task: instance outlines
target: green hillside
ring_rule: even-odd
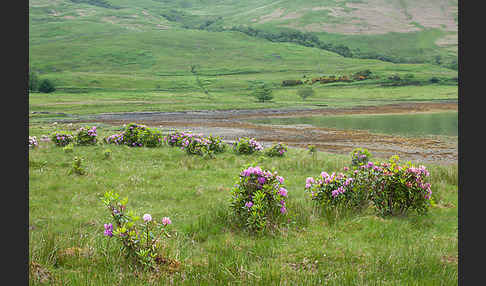
[[[286,78],[272,75],[276,72],[287,73],[290,78],[300,77],[305,73],[311,75],[352,73],[364,69],[370,69],[378,75],[385,75],[410,72],[423,77],[437,76],[452,77],[457,76],[457,71],[444,67],[451,56],[455,59],[454,51],[447,51],[432,44],[451,32],[437,28],[427,28],[403,34],[392,33],[388,34],[352,35],[323,32],[299,32],[299,27],[292,30],[299,35],[312,35],[313,39],[332,47],[341,46],[350,47],[353,57],[344,57],[331,51],[297,41],[293,43],[268,40],[268,34],[275,35],[291,29],[282,22],[296,24],[302,21],[327,21],[325,17],[284,17],[293,11],[307,11],[309,15],[328,10],[321,10],[323,4],[344,9],[358,1],[300,1],[298,6],[292,1],[166,1],[141,0],[136,2],[119,0],[62,0],[58,1],[30,0],[29,5],[29,67],[44,77],[53,79],[59,87],[82,87],[120,89],[144,88],[149,89],[161,89],[188,88],[187,78],[181,77],[174,79],[168,76],[184,76],[191,75],[190,65],[196,65],[199,75],[218,76],[241,74],[247,75],[244,80],[268,80],[277,83]],[[405,64],[394,64],[388,61],[361,59],[367,53],[373,57],[388,52],[398,56]],[[222,78],[229,88],[242,86],[240,78]],[[266,33],[255,35],[233,31],[249,26]],[[411,62],[429,62],[422,65],[411,65],[406,63],[414,54],[421,55]],[[275,13],[275,9],[285,10],[287,14]],[[434,60],[419,60],[426,55]],[[443,66],[437,65],[434,61],[439,61]],[[251,19],[265,19],[255,22]],[[359,47],[361,54],[355,53]],[[284,33],[283,40],[289,35]],[[273,13],[274,17],[266,16]]]

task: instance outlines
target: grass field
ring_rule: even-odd
[[[333,221],[324,216],[304,192],[305,178],[325,172],[338,172],[351,163],[349,156],[318,152],[315,159],[306,150],[292,148],[284,158],[272,158],[256,155],[242,156],[228,151],[211,159],[189,156],[181,150],[165,146],[158,148],[133,148],[112,145],[76,146],[71,154],[49,142],[41,142],[39,148],[29,150],[29,285],[378,285],[457,285],[458,276],[458,165],[426,165],[430,173],[435,204],[427,216],[377,217],[371,208],[359,213],[350,213]],[[52,93],[29,92],[29,135],[39,138],[56,130],[76,130],[81,124],[65,125],[62,119],[87,119],[90,115],[113,112],[172,111],[277,108],[334,108],[383,105],[391,103],[453,101],[458,99],[457,69],[446,68],[457,58],[457,45],[447,17],[458,1],[443,2],[360,0],[335,1],[207,0],[29,0],[29,68],[42,79],[51,79],[57,90]],[[109,189],[129,198],[128,208],[140,215],[150,213],[156,220],[168,215],[172,219],[171,235],[162,251],[164,256],[177,262],[174,267],[155,272],[143,270],[126,263],[116,242],[103,236],[103,224],[109,222],[109,216],[100,199]],[[249,164],[257,164],[268,169],[275,168],[284,178],[289,194],[287,223],[266,234],[256,235],[237,228],[232,222],[229,206],[230,191],[241,170]],[[322,42],[348,46],[357,54],[377,54],[399,59],[399,64],[380,60],[344,57],[332,52],[295,43],[274,42],[233,31],[215,31],[245,25],[274,33],[291,30],[312,31]],[[370,17],[368,7],[393,9],[386,15],[405,20],[400,27],[414,28],[403,33],[357,34],[323,30],[324,25],[359,23],[350,28],[380,29]],[[349,75],[364,70],[372,70],[373,78],[358,82],[311,85],[316,94],[304,101],[296,94],[302,86],[282,87],[282,81],[333,75]],[[273,101],[261,103],[250,95],[254,82],[264,82],[272,88]],[[415,84],[401,86],[384,86],[392,75],[413,76]],[[123,127],[95,123],[100,138],[119,132]],[[75,156],[82,157],[86,175],[68,174]],[[420,6],[440,3],[439,17],[420,18],[427,10]],[[112,152],[112,159],[104,159],[103,152],[109,148]],[[207,93],[202,90],[198,80],[204,83]]]
[[[50,281],[50,285],[168,285],[232,285],[236,284],[269,285],[457,285],[458,225],[457,165],[444,166],[426,165],[431,174],[433,198],[437,204],[426,216],[409,215],[404,217],[379,218],[370,209],[358,214],[349,214],[332,222],[319,213],[304,190],[305,178],[319,175],[321,171],[338,172],[350,164],[350,157],[319,152],[314,160],[305,149],[291,149],[285,158],[273,158],[256,155],[237,155],[230,151],[218,155],[213,159],[189,156],[181,150],[169,147],[149,148],[131,148],[123,146],[104,145],[75,147],[73,153],[68,153],[48,142],[41,142],[40,147],[29,151],[29,260],[31,267],[30,285],[38,285]],[[166,257],[180,262],[179,267],[157,273],[129,267],[125,262],[117,244],[103,236],[103,224],[109,222],[109,216],[100,199],[107,190],[112,190],[129,199],[127,207],[139,215],[150,213],[156,220],[168,215],[172,220],[171,237],[162,251]],[[274,231],[258,236],[236,228],[231,222],[229,208],[229,192],[243,167],[249,164],[257,164],[269,169],[274,168],[284,179],[289,192],[288,207],[288,223]],[[38,137],[56,130],[75,130],[79,125],[30,124],[29,133]],[[74,156],[82,157],[86,175],[68,174]],[[98,125],[99,138],[115,133],[120,127]],[[109,148],[112,152],[112,159],[103,159],[103,151]]]

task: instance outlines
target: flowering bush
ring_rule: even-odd
[[[327,207],[328,206],[333,207],[342,206],[356,208],[360,208],[367,205],[367,202],[371,202],[375,210],[381,215],[404,215],[410,210],[416,211],[419,214],[425,214],[428,210],[429,206],[433,203],[432,198],[431,184],[426,182],[426,178],[430,175],[424,166],[415,167],[409,162],[404,166],[399,165],[399,156],[392,156],[388,162],[377,164],[370,161],[349,172],[329,175],[325,171],[321,175],[322,178],[307,178],[305,187],[306,191],[311,192],[311,198]],[[346,166],[345,171],[350,170]]]
[[[238,178],[237,182],[231,190],[231,207],[238,220],[244,223],[250,230],[254,230],[259,232],[264,230],[270,223],[276,224],[287,212],[286,205],[286,200],[288,193],[284,185],[284,178],[278,175],[276,171],[272,172],[268,170],[262,170],[259,166],[253,167],[251,166],[246,169],[242,170]]]
[[[35,136],[29,136],[29,143],[28,147],[30,148],[34,148],[38,146],[38,144],[37,137]]]
[[[104,142],[108,144],[126,145],[132,147],[143,147],[141,146],[150,147],[156,147],[162,145],[162,134],[157,130],[152,129],[144,125],[139,125],[134,123],[130,123],[130,124],[126,126],[124,131],[118,134],[114,134],[105,138]]]
[[[358,167],[365,164],[371,159],[371,155],[369,151],[367,149],[363,148],[355,148],[351,153],[351,165],[354,167]]]
[[[263,151],[263,145],[256,141],[254,138],[242,137],[243,138],[238,138],[238,140],[233,143],[233,150],[238,154],[251,154],[255,152],[258,152]]]
[[[392,156],[388,163],[383,163],[378,166],[371,162],[361,167],[371,189],[370,198],[379,214],[384,215],[401,215],[405,214],[410,210],[416,211],[419,214],[425,214],[432,203],[431,197],[432,193],[431,188],[431,184],[425,181],[430,174],[424,166],[415,167],[409,162],[404,166],[399,165],[399,156]]]
[[[172,147],[182,147],[183,140],[192,138],[194,136],[191,132],[187,132],[175,130],[174,132],[168,134],[165,138],[166,144],[167,144]]]
[[[136,224],[141,218],[130,211],[126,210],[128,198],[119,199],[119,195],[113,191],[109,191],[104,194],[103,202],[110,213],[113,223],[104,224],[104,235],[110,238],[114,237],[121,243],[127,258],[149,268],[154,269],[163,259],[159,253],[159,248],[162,241],[161,236],[171,237],[166,228],[172,223],[169,217],[164,217],[159,222],[152,218],[151,214],[144,214],[142,218],[143,222]]]
[[[284,156],[285,152],[289,151],[288,150],[287,146],[281,143],[276,143],[278,144],[275,144],[270,148],[266,150],[265,154],[268,156],[273,157],[275,156],[280,157]]]
[[[122,145],[124,144],[124,133],[122,132],[123,133],[114,134],[104,138],[104,142],[107,144],[111,144]]]
[[[75,143],[78,145],[95,145],[97,142],[97,135],[96,126],[94,126],[90,128],[88,127],[81,127],[81,128],[77,130],[77,134],[75,136]]]
[[[182,139],[182,145],[181,149],[185,150],[187,154],[192,155],[201,155],[199,156],[207,155],[211,156],[213,152],[209,149],[209,142],[206,138],[197,136],[190,136]]]
[[[317,202],[317,203],[325,208],[331,208],[346,207],[359,209],[366,203],[367,197],[365,192],[355,184],[355,179],[341,172],[337,174],[334,172],[330,175],[326,172],[322,172],[320,177],[316,178],[310,177],[306,179],[305,191],[310,192],[311,199]]]
[[[222,138],[218,136],[214,136],[210,135],[207,139],[209,143],[209,150],[215,153],[221,153],[225,152],[227,146],[224,142]]]
[[[67,133],[53,132],[50,137],[51,141],[55,143],[56,146],[63,147],[74,141],[74,137],[71,133]]]

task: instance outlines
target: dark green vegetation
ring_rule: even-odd
[[[39,148],[29,151],[29,260],[32,270],[30,278],[33,285],[38,285],[40,280],[51,281],[51,285],[81,284],[86,285],[106,285],[116,283],[127,285],[189,285],[268,284],[320,285],[456,285],[458,277],[457,266],[458,240],[457,223],[457,165],[444,166],[426,165],[431,175],[433,198],[437,205],[425,216],[410,215],[403,217],[379,218],[371,209],[355,215],[351,213],[331,221],[318,211],[304,190],[306,178],[319,176],[322,171],[338,172],[351,164],[350,157],[317,152],[314,157],[306,150],[290,149],[283,158],[253,155],[237,155],[229,150],[210,159],[187,155],[184,151],[171,147],[143,148],[111,145],[75,146],[72,153],[67,153],[52,143],[40,142]],[[100,199],[107,190],[114,190],[129,200],[128,208],[140,216],[147,212],[159,220],[166,215],[172,219],[171,239],[165,239],[164,256],[181,263],[157,273],[132,268],[127,265],[116,243],[103,236],[103,224],[111,221]],[[287,208],[289,221],[275,231],[258,236],[233,227],[229,215],[230,191],[238,175],[246,164],[257,164],[266,168],[275,168],[284,179],[288,193]],[[33,124],[29,133],[38,137],[56,130],[76,130],[79,126]],[[122,127],[98,125],[98,134],[101,138],[119,131]],[[81,158],[82,176],[71,171],[75,158]]]

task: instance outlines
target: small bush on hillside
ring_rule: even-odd
[[[103,203],[108,210],[113,223],[104,224],[104,236],[115,239],[120,243],[122,248],[125,253],[125,257],[129,262],[143,266],[149,269],[154,269],[160,264],[166,260],[160,253],[163,237],[169,238],[168,227],[172,222],[169,217],[164,217],[159,221],[155,220],[150,214],[144,214],[142,218],[143,221],[139,223],[140,217],[135,215],[132,211],[127,211],[126,207],[128,199],[119,199],[119,195],[113,191],[109,191],[104,194]]]
[[[240,154],[254,154],[252,153],[263,151],[263,145],[256,141],[256,139],[247,137],[241,137],[243,138],[238,138],[233,144],[233,149],[235,153]]]
[[[297,93],[302,99],[303,100],[304,100],[309,97],[313,96],[315,93],[315,91],[311,88],[313,87],[306,87],[298,90]]]
[[[330,175],[326,172],[322,172],[320,177],[315,178],[309,177],[306,179],[305,190],[310,193],[311,199],[317,203],[320,206],[327,210],[351,209],[358,210],[365,206],[368,199],[365,188],[360,188],[355,183],[355,179],[350,176],[343,173],[342,172],[337,174],[334,172]]]
[[[126,145],[132,147],[157,147],[162,145],[162,135],[159,130],[152,129],[144,125],[139,125],[134,123],[130,123],[130,124],[126,126],[124,131],[118,134],[114,134],[105,138],[104,142],[108,144]]]
[[[207,139],[209,142],[209,150],[215,153],[222,153],[226,151],[227,145],[223,140],[223,138],[218,136],[214,136],[210,135]]]
[[[277,226],[287,213],[286,204],[286,200],[288,196],[286,188],[284,186],[284,178],[278,175],[276,171],[262,170],[259,166],[253,167],[251,166],[241,171],[236,183],[232,189],[230,202],[233,213],[238,220],[245,225],[245,227],[252,231],[261,232],[271,226]]]
[[[74,136],[72,133],[68,132],[65,133],[61,132],[53,132],[50,137],[51,141],[55,143],[56,146],[63,147],[74,141]]]
[[[352,170],[347,167],[343,168],[348,173],[328,174],[322,171],[321,178],[308,177],[306,181],[305,190],[311,193],[311,198],[325,209],[332,209],[345,208],[359,210],[371,203],[377,214],[384,216],[404,215],[413,210],[419,215],[427,213],[428,209],[433,203],[431,199],[432,192],[430,183],[426,182],[429,173],[424,166],[415,167],[409,162],[404,165],[400,165],[398,156],[392,156],[388,163],[376,164],[370,161]]]
[[[415,167],[409,162],[404,166],[399,165],[399,156],[392,156],[388,163],[383,163],[377,167],[371,162],[359,168],[364,169],[367,186],[371,191],[370,198],[378,214],[385,216],[390,215],[405,215],[410,211],[414,211],[418,214],[425,214],[432,203],[431,198],[432,192],[430,183],[426,182],[429,173],[424,166]]]
[[[96,145],[97,141],[97,135],[96,126],[94,126],[90,128],[88,127],[81,127],[81,128],[77,130],[77,132],[75,136],[75,143],[78,145]]]
[[[45,93],[50,93],[55,91],[56,90],[54,85],[49,79],[45,79],[41,81],[38,88],[39,91]]]
[[[301,85],[304,83],[300,80],[283,80],[282,82],[282,86],[292,86]]]
[[[360,148],[355,148],[351,153],[351,165],[356,168],[367,163],[371,158],[371,154],[367,149],[359,147]]]
[[[252,95],[256,97],[259,102],[271,101],[273,99],[272,90],[267,84],[259,84],[261,85],[257,85],[254,87]]]
[[[69,144],[64,147],[63,146],[63,151],[66,153],[73,153],[74,151],[74,145],[75,144],[71,143]]]
[[[270,157],[283,157],[286,152],[288,151],[288,147],[285,145],[281,143],[277,143],[273,145],[270,148],[265,151],[265,155],[266,155]]]
[[[172,147],[182,147],[182,143],[184,139],[192,138],[194,136],[191,132],[187,132],[181,131],[176,130],[166,136],[165,139],[166,144],[167,144]]]
[[[105,149],[103,152],[103,159],[108,160],[109,158],[110,160],[112,156],[112,152],[111,149]]]
[[[73,159],[72,166],[69,172],[69,174],[73,174],[72,173],[79,175],[85,175],[86,173],[85,169],[82,166],[83,159],[80,157],[74,157]]]
[[[192,155],[207,156],[212,157],[214,153],[214,152],[210,150],[209,145],[209,140],[203,137],[195,136],[190,136],[192,137],[187,137],[182,140],[182,144],[181,149],[185,150],[187,154]]]

